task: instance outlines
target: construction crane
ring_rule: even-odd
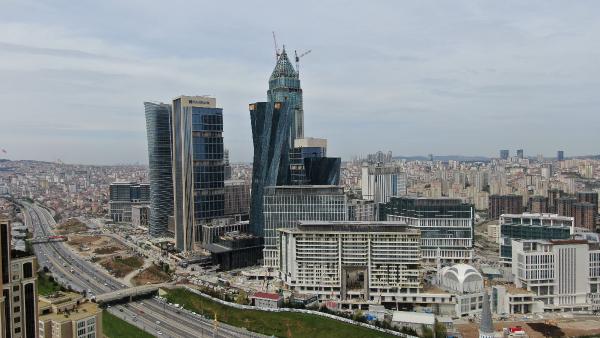
[[[312,50],[309,50],[304,52],[299,55],[298,55],[297,51],[294,51],[295,55],[296,69],[299,75],[299,64],[300,58],[301,58],[312,52]]]
[[[276,35],[274,31],[272,31],[273,40],[274,44],[275,54],[276,60],[278,60],[280,53],[277,42],[276,37]]]

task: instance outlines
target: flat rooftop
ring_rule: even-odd
[[[44,321],[51,320],[56,322],[60,322],[75,321],[92,316],[96,315],[102,311],[95,303],[86,302],[79,305],[74,311],[57,313],[51,313],[39,316],[39,320]]]
[[[281,231],[293,233],[310,232],[405,232],[417,234],[421,232],[415,227],[410,226],[403,222],[393,221],[380,221],[376,222],[366,221],[300,221],[296,228],[288,229],[278,229]]]

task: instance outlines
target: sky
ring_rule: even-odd
[[[275,64],[272,30],[276,32],[278,43],[290,51],[313,51],[301,59],[300,74],[304,94],[305,136],[328,138],[328,155],[348,159],[380,150],[392,150],[395,155],[472,155],[497,156],[499,149],[525,149],[525,154],[554,156],[559,148],[567,155],[600,154],[600,26],[598,1],[426,1],[236,1],[20,0],[0,0],[0,148],[7,151],[1,157],[93,164],[147,163],[147,150],[143,101],[168,102],[178,95],[212,95],[224,112],[224,138],[233,162],[249,162],[253,158],[248,103],[265,100],[269,76]]]

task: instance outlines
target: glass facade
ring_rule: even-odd
[[[202,232],[198,230],[202,224],[210,222],[213,218],[224,217],[224,173],[223,120],[222,109],[214,107],[215,103],[206,98],[196,97],[181,97],[174,100],[172,116],[172,146],[175,222],[175,230],[176,248],[182,251],[192,250],[194,243],[201,241]]]
[[[288,137],[288,148],[291,149],[294,147],[294,140],[298,138],[303,138],[304,133],[303,106],[302,90],[300,84],[299,75],[289,60],[285,48],[279,57],[276,65],[271,75],[269,80],[268,101],[272,103],[277,102],[287,102],[292,112],[291,117],[291,123],[289,127],[290,131]]]
[[[263,205],[264,188],[268,186],[283,185],[288,179],[288,172],[289,148],[287,142],[289,131],[291,111],[290,106],[284,102],[259,102],[250,105],[250,112],[254,150],[250,214],[250,231],[257,236],[263,236],[264,222]]]
[[[280,186],[265,188],[264,197],[264,265],[270,267],[278,267],[279,254],[277,248],[277,229],[288,229],[296,226],[299,221],[343,221],[346,217],[346,199],[342,187],[330,186]]]

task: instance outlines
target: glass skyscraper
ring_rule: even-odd
[[[173,187],[171,157],[171,105],[160,103],[144,102],[147,134],[149,167],[150,199],[150,205],[151,209],[149,223],[149,234],[152,236],[161,236],[167,231],[168,221],[168,217],[173,214]]]
[[[212,219],[224,216],[224,174],[223,122],[222,109],[216,107],[216,102],[214,98],[200,96],[181,96],[173,100],[172,123],[172,129],[173,141],[172,146],[173,180],[174,184],[175,232],[176,248],[181,251],[188,251],[193,250],[195,242],[200,242],[202,233],[201,228],[202,224],[209,223]]]
[[[287,102],[290,106],[292,115],[291,120],[290,131],[288,139],[288,148],[294,148],[294,140],[304,137],[304,119],[302,91],[300,84],[299,75],[291,63],[284,48],[278,59],[275,67],[269,79],[269,89],[267,93],[269,103],[280,102]]]

